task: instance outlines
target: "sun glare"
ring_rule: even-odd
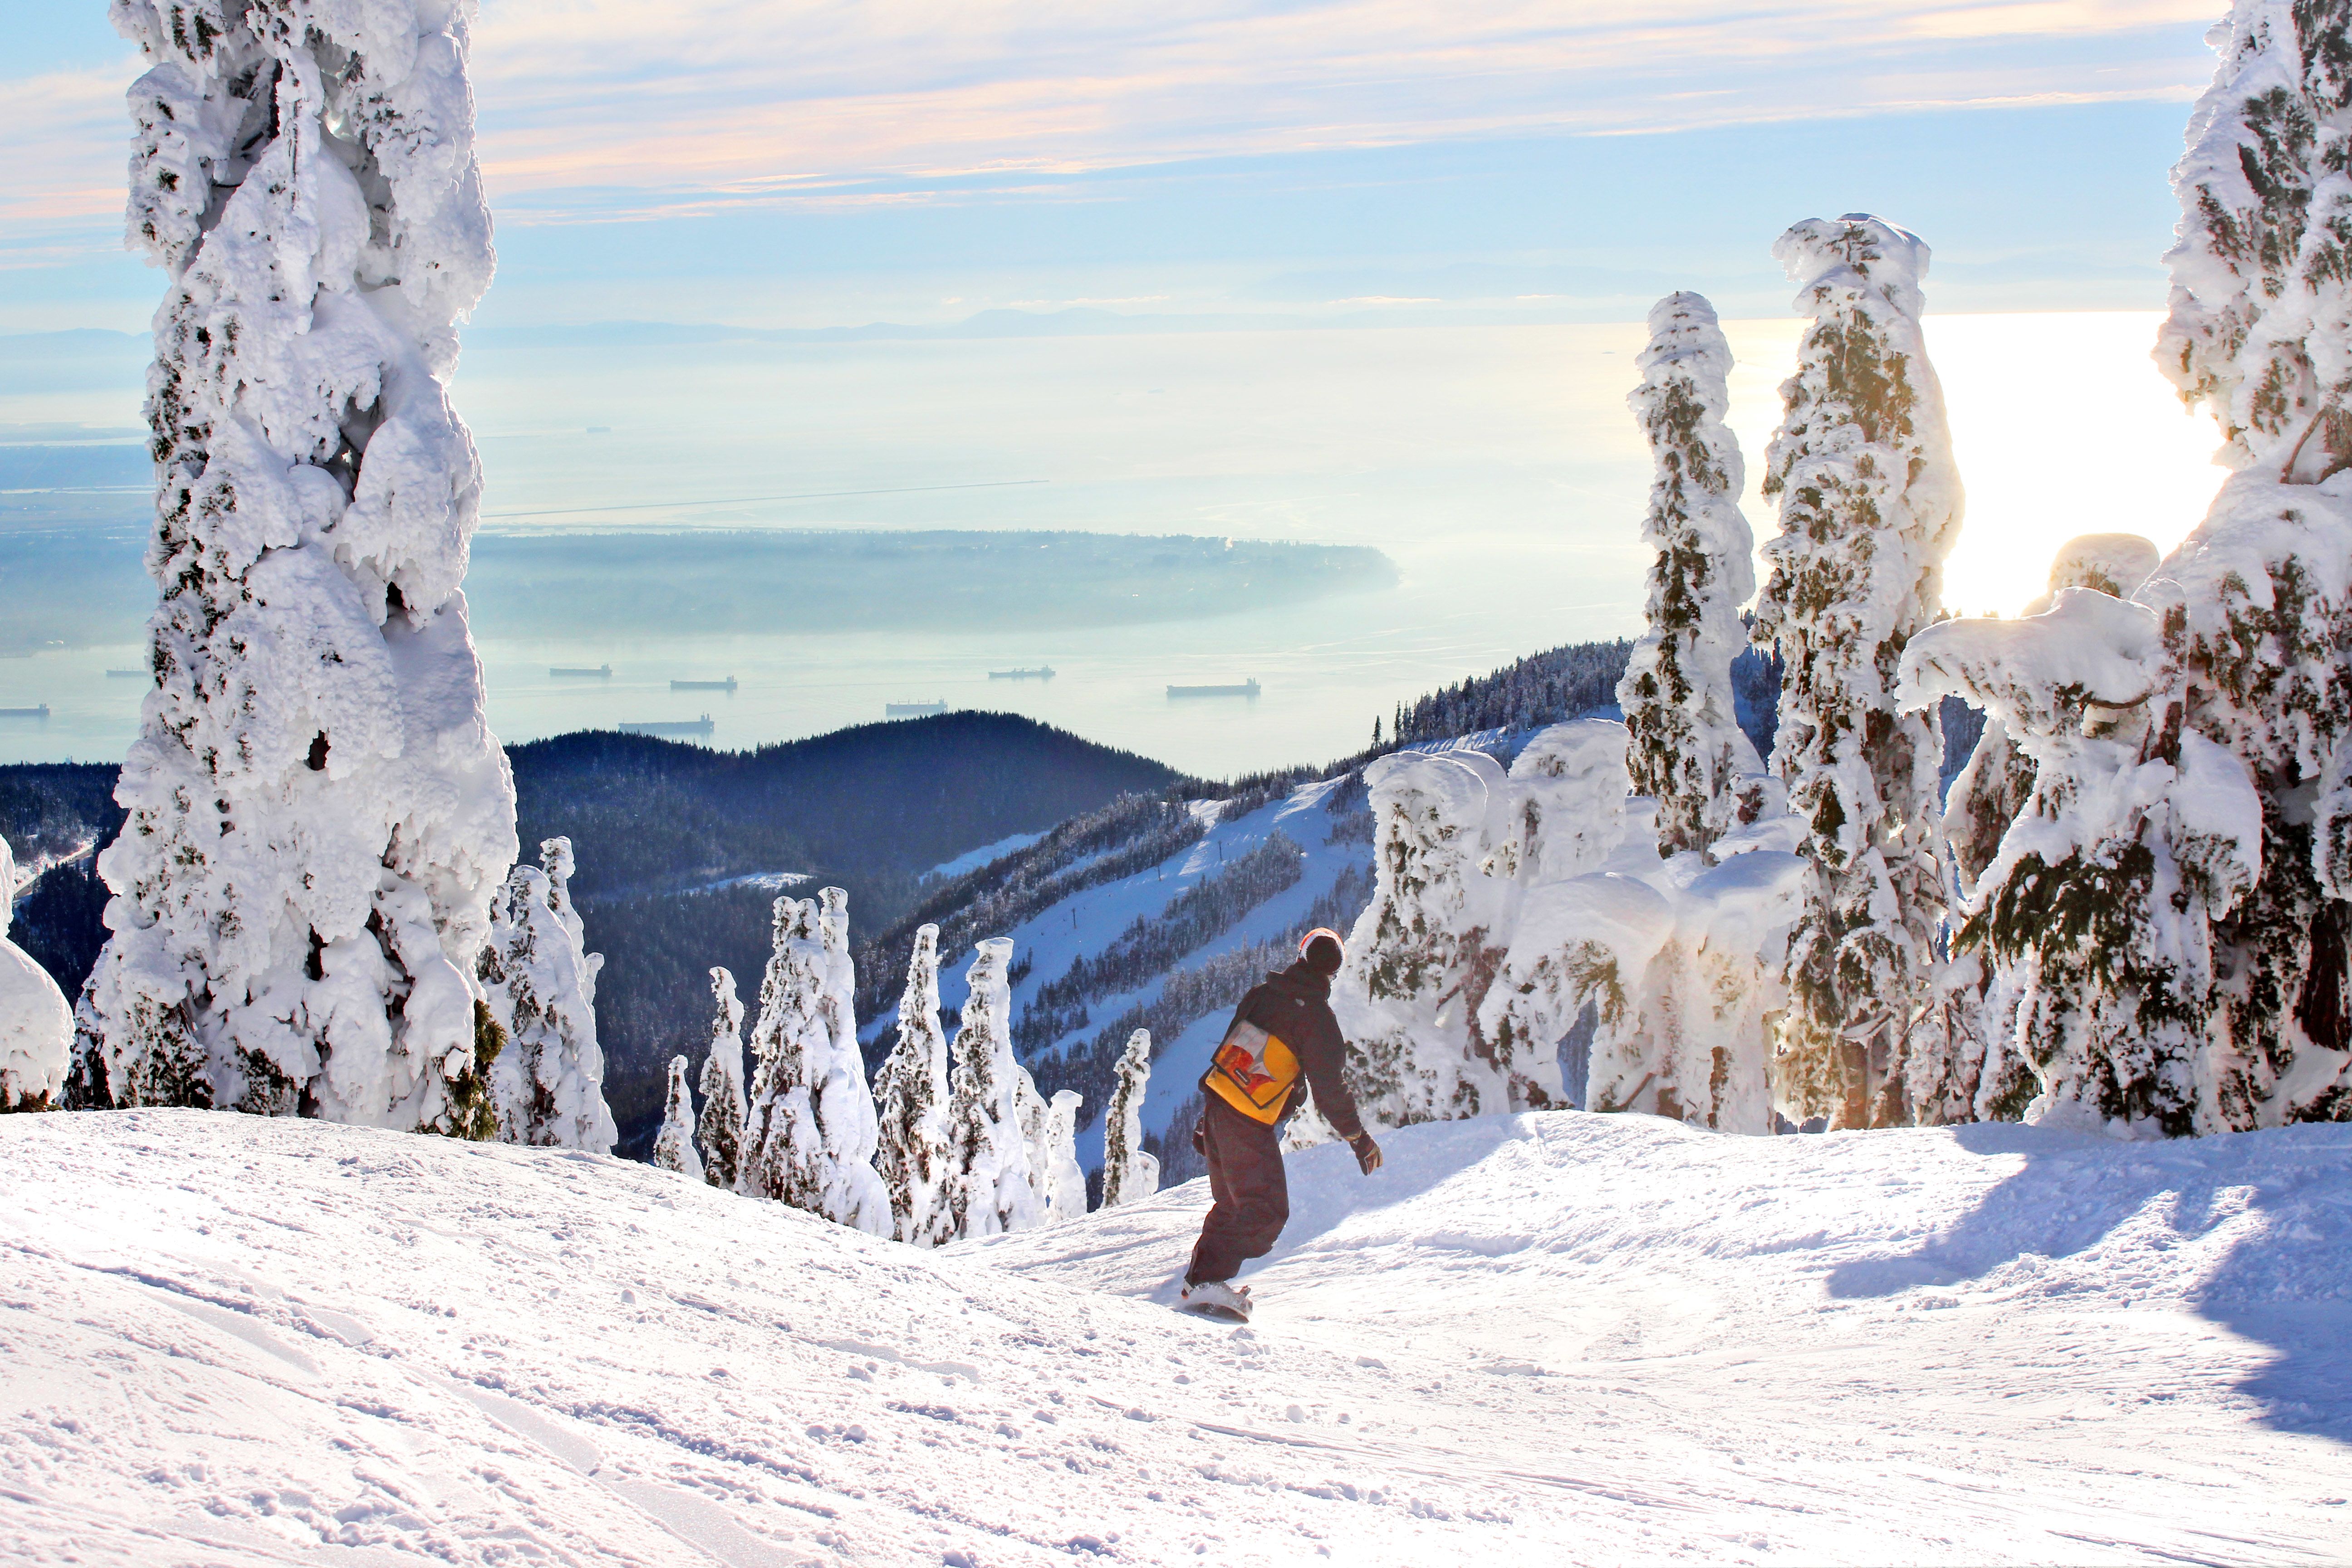
[[[2045,588],[2051,558],[2063,541],[2088,532],[2136,531],[2168,552],[2198,525],[2226,472],[2210,460],[2220,439],[2210,417],[2185,411],[2148,356],[2160,316],[2153,311],[1929,315],[1926,322],[1931,355],[1946,393],[1955,449],[1968,496],[1961,538],[1946,563],[1944,603],[1965,613],[2014,614]],[[1750,487],[1744,502],[1760,540],[1770,535],[1774,510],[1760,499],[1764,448],[1780,416],[1778,384],[1792,366],[1801,322],[1755,320],[1725,323],[1739,366],[1733,375],[1731,421],[1750,460]]]

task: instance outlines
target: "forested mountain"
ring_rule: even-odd
[[[1171,768],[1013,715],[960,712],[918,721],[879,723],[735,754],[647,737],[588,731],[512,747],[520,844],[527,860],[543,837],[571,837],[579,871],[570,886],[586,923],[588,947],[605,955],[595,1006],[607,1065],[606,1091],[627,1153],[643,1153],[660,1117],[664,1065],[677,1049],[698,1055],[707,1037],[709,965],[726,963],[754,988],[770,946],[770,905],[786,877],[848,889],[855,929],[879,930],[908,910],[922,871],[976,847],[1042,829],[1133,792],[1160,789],[1180,776]],[[18,902],[16,939],[75,996],[102,943],[105,890],[91,870],[90,853],[118,831],[123,814],[110,800],[116,769],[98,764],[0,767],[0,826],[26,866],[60,860]]]

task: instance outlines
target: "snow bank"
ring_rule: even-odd
[[[1296,1215],[1283,1248],[1250,1275],[1265,1304],[1248,1331],[1180,1317],[1160,1306],[1205,1202],[1200,1183],[1066,1225],[929,1253],[607,1157],[284,1121],[150,1111],[0,1118],[1,1314],[11,1395],[0,1411],[0,1553],[22,1560],[313,1563],[329,1545],[450,1562],[1015,1564],[1580,1562],[2255,1563],[2341,1560],[2352,1535],[2344,1475],[2352,1400],[2340,1348],[2352,1283],[2352,1128],[2320,1127],[2126,1147],[2011,1126],[1763,1140],[1713,1136],[1652,1118],[1554,1113],[1418,1126],[1388,1138],[1389,1168],[1367,1180],[1336,1146],[1293,1158]]]

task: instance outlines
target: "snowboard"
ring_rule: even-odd
[[[1179,1310],[1198,1316],[1228,1322],[1248,1323],[1253,1305],[1245,1287],[1235,1290],[1219,1284],[1197,1288],[1178,1302]]]

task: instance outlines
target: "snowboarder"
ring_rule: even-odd
[[[1241,1002],[1202,1082],[1205,1107],[1192,1142],[1206,1158],[1213,1201],[1186,1271],[1182,1300],[1185,1309],[1245,1321],[1252,1309],[1247,1287],[1232,1284],[1242,1263],[1269,1252],[1286,1222],[1289,1209],[1279,1130],[1284,1120],[1301,1104],[1302,1081],[1322,1118],[1349,1144],[1365,1175],[1381,1167],[1381,1151],[1363,1127],[1341,1071],[1347,1047],[1328,1002],[1330,983],[1345,957],[1338,933],[1319,927],[1302,939],[1299,960],[1252,989]]]

